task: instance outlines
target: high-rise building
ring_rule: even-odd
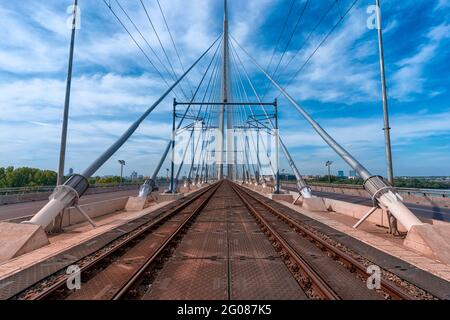
[[[345,177],[344,171],[338,171],[338,177],[343,178]]]

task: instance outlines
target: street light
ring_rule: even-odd
[[[124,184],[123,183],[123,166],[127,165],[126,164],[125,160],[118,160],[118,161],[121,166],[121,171],[120,176],[121,180],[120,181],[120,185]]]
[[[287,183],[289,179],[288,174],[287,174],[285,169],[282,169],[282,172],[284,176],[285,174],[285,179]]]
[[[328,170],[329,182],[331,185],[331,165],[335,162],[331,161],[327,161],[325,165],[327,168],[328,166]]]

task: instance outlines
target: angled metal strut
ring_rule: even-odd
[[[86,192],[89,187],[88,179],[116,153],[120,148],[131,136],[137,129],[140,125],[152,112],[203,58],[215,45],[221,37],[220,35],[213,43],[194,63],[178,80],[174,82],[156,102],[150,107],[146,111],[143,115],[132,124],[126,132],[97,159],[81,174],[74,175],[63,185],[56,188],[54,192],[50,197],[49,201],[30,221],[24,222],[42,226],[43,228],[47,227],[62,210],[76,203],[81,196]]]
[[[414,226],[424,224],[402,203],[403,199],[393,187],[381,177],[373,175],[346,150],[333,139],[287,92],[287,91],[278,84],[257,62],[235,39],[231,37],[234,41],[255,65],[272,83],[286,98],[311,125],[314,129],[333,150],[357,172],[364,181],[364,187],[375,202],[389,210],[392,214],[408,231]]]

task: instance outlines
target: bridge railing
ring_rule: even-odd
[[[33,187],[26,187],[4,188],[0,188],[0,195],[13,195],[33,193],[44,193],[53,192],[56,186],[37,186]],[[124,183],[122,184],[108,184],[94,185],[90,186],[90,189],[98,189],[96,190],[104,189],[119,188],[117,187],[138,186],[140,183]]]
[[[406,195],[427,197],[450,198],[450,189],[432,189],[410,188],[396,188],[400,194]],[[364,187],[359,185],[337,184],[314,183],[310,183],[310,186],[318,188],[323,187],[323,188],[342,189],[346,189],[359,190],[364,191]],[[288,186],[296,184],[293,182],[282,182],[282,185]]]

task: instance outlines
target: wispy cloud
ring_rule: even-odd
[[[413,99],[413,95],[423,93],[424,91],[424,85],[427,80],[425,77],[425,68],[431,64],[433,64],[433,59],[438,53],[442,41],[450,38],[450,24],[441,24],[430,29],[426,36],[426,42],[422,45],[420,47],[418,51],[409,57],[403,59],[397,63],[399,70],[392,75],[393,84],[391,92],[393,96],[398,99],[407,100]]]

